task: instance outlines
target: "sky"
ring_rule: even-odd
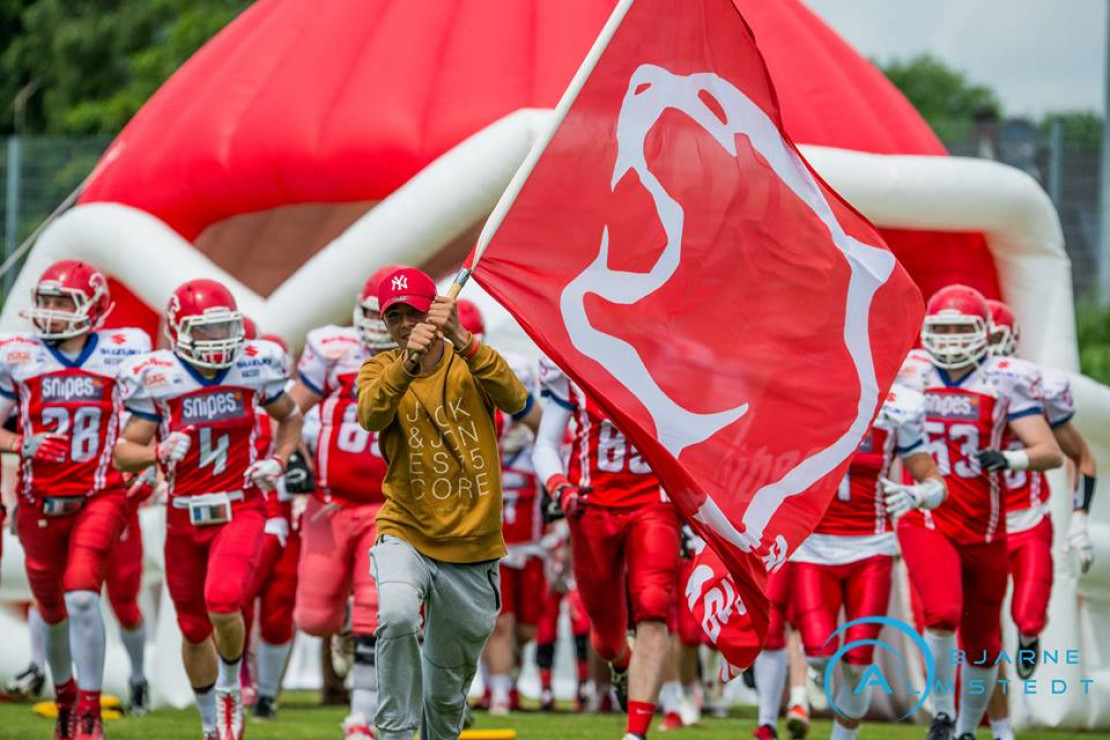
[[[1105,110],[1104,79],[1109,0],[802,0],[860,52],[881,62],[929,53],[966,74],[971,81],[992,87],[1001,98],[1005,114],[1037,117],[1050,110]]]

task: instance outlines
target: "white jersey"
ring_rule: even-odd
[[[121,369],[120,380],[124,390],[124,407],[138,417],[159,423],[159,436],[163,439],[174,431],[189,434],[192,442],[185,458],[176,465],[170,479],[170,496],[187,496],[243,490],[254,487],[245,475],[248,467],[258,459],[258,407],[276,402],[285,392],[289,363],[284,350],[277,344],[264,340],[251,340],[246,342],[231,366],[209,378],[167,349],[130,359]]]
[[[0,333],[0,395],[18,402],[23,434],[52,433],[66,435],[70,448],[65,460],[59,462],[23,459],[19,490],[26,501],[42,496],[91,495],[106,488],[122,486],[122,477],[111,465],[112,451],[118,435],[121,421],[120,394],[116,379],[121,364],[130,358],[149,351],[151,346],[148,335],[141,330],[125,328],[90,333],[83,350],[75,358],[64,355],[53,345],[30,333]]]

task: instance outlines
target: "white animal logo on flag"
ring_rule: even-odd
[[[867,428],[879,396],[868,335],[868,320],[873,294],[889,277],[896,262],[890,251],[863,243],[846,234],[807,167],[783,138],[773,120],[735,86],[713,73],[677,75],[657,65],[643,64],[632,73],[617,122],[618,153],[611,183],[613,189],[632,170],[651,196],[666,237],[666,247],[649,273],[613,270],[609,266],[609,227],[603,231],[597,259],[565,287],[559,305],[570,339],[579,351],[599,362],[645,405],[654,420],[661,444],[676,458],[689,446],[703,442],[748,412],[748,403],[716,413],[693,413],[672,400],[656,382],[634,346],[619,337],[600,331],[591,324],[585,308],[585,295],[593,293],[615,304],[632,305],[659,289],[671,278],[682,260],[683,208],[649,169],[645,154],[645,139],[667,109],[679,109],[702,127],[731,155],[736,156],[735,135],[743,133],[781,179],[828,228],[829,236],[852,268],[845,312],[845,342],[856,369],[861,389],[857,415],[850,427],[833,444],[800,462],[783,476],[758,490],[743,517],[743,533],[730,522],[709,491],[696,517],[745,552],[759,547],[767,524],[786,498],[804,492],[849,456]],[[787,555],[785,541],[776,537],[767,556],[768,568],[780,567]],[[702,101],[703,94],[714,98],[725,114],[724,122]]]

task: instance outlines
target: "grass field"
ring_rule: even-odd
[[[620,740],[624,731],[623,717],[616,715],[543,714],[524,711],[509,718],[492,718],[482,713],[477,714],[475,729],[515,728],[520,740]],[[295,693],[286,695],[277,720],[271,723],[250,723],[247,733],[248,740],[341,740],[340,724],[346,712],[340,707],[317,707],[314,694]],[[196,713],[191,709],[187,711],[162,710],[142,718],[114,720],[106,723],[108,740],[200,740],[200,728]],[[666,733],[665,737],[673,740],[747,740],[754,726],[754,713],[742,709],[729,719],[707,719],[702,726]],[[34,716],[29,705],[0,704],[0,739],[33,740],[51,738],[52,721]],[[910,725],[870,724],[859,733],[861,740],[923,740],[925,727]],[[1072,738],[1087,740],[1098,737],[1110,737],[1108,733],[1087,733],[1038,731],[1019,733],[1020,740],[1065,740]],[[811,729],[810,737],[816,740],[829,738],[830,722],[818,720]],[[983,729],[979,734],[980,740],[989,740],[989,733]],[[653,738],[664,737],[663,733],[653,732]]]

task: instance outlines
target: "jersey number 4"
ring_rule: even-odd
[[[86,462],[93,459],[98,453],[102,413],[101,409],[93,407],[78,407],[71,416],[69,410],[62,407],[45,407],[42,412],[41,417],[44,425],[51,425],[55,427],[46,431],[53,434],[69,435],[71,439],[70,461],[77,463]]]

